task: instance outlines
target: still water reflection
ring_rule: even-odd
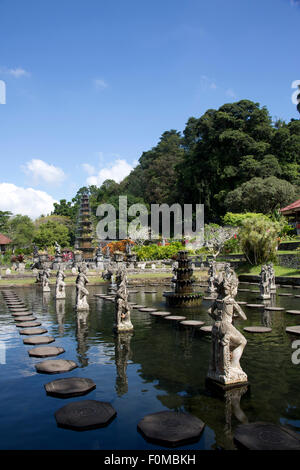
[[[206,426],[198,443],[181,447],[185,449],[234,449],[233,434],[237,424],[261,420],[292,425],[296,431],[300,431],[300,365],[294,365],[291,360],[292,351],[291,343],[295,338],[285,333],[286,326],[300,324],[298,317],[282,311],[266,311],[242,306],[248,317],[247,321],[235,320],[235,326],[242,331],[243,327],[251,325],[262,325],[271,327],[273,332],[266,334],[244,333],[248,341],[241,363],[249,378],[250,385],[221,394],[207,387],[205,381],[210,355],[210,337],[193,330],[179,328],[162,319],[152,318],[150,314],[133,309],[131,315],[134,326],[134,333],[115,335],[112,329],[114,321],[114,303],[94,296],[95,293],[107,293],[107,286],[89,287],[90,312],[75,313],[75,289],[68,286],[66,300],[54,301],[53,291],[44,296],[38,288],[20,288],[15,291],[31,308],[37,318],[55,339],[53,345],[63,347],[66,352],[59,357],[76,361],[78,368],[68,373],[56,375],[37,374],[33,365],[41,360],[28,357],[27,351],[31,346],[25,346],[2,296],[0,296],[0,344],[5,346],[5,363],[0,365],[0,413],[1,449],[156,449],[161,447],[146,442],[137,431],[137,424],[144,415],[163,410],[179,410],[191,413],[205,422]],[[69,402],[88,398],[110,402],[117,411],[117,417],[108,427],[79,433],[57,427],[54,416],[55,411]],[[90,377],[96,384],[96,389],[86,396],[64,400],[47,396],[44,389],[44,384],[57,378],[72,377]],[[150,288],[139,288],[139,293],[131,294],[130,301],[164,310],[163,289],[155,287],[156,293],[143,293]],[[283,306],[287,309],[299,309],[299,298],[294,297],[296,289],[280,289],[281,293],[293,293],[290,297],[276,295],[271,301],[271,305]],[[189,319],[201,320],[210,325],[212,321],[206,312],[210,302],[204,300],[201,306],[194,310],[179,311]],[[238,293],[238,300],[258,304],[256,286],[244,286],[253,291]]]

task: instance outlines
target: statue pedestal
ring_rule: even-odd
[[[127,321],[129,322],[123,322],[117,325],[114,325],[114,331],[119,332],[126,332],[131,331],[133,330],[133,326],[131,322],[132,321]]]
[[[45,292],[47,292],[45,293],[50,292],[50,287],[48,286],[42,286],[42,290],[43,294]]]
[[[65,299],[66,297],[64,289],[63,291],[56,291],[56,293],[55,298],[58,299]]]

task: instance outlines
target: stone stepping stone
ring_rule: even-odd
[[[156,293],[158,292],[154,290],[148,291],[145,290],[144,293],[149,294]]]
[[[206,326],[202,326],[199,330],[202,332],[207,333],[211,333],[212,331],[213,326],[212,325],[208,325]]]
[[[158,311],[158,309],[147,307],[138,309],[139,311],[144,312],[153,312]]]
[[[29,350],[28,351],[29,356],[32,357],[44,358],[45,357],[56,356],[65,352],[65,350],[61,347],[57,347],[46,346],[42,347],[39,347],[33,348]]]
[[[44,328],[26,328],[18,332],[22,335],[38,335],[43,334],[48,332],[48,330]]]
[[[287,310],[286,313],[294,315],[300,315],[300,310]]]
[[[300,298],[300,295],[294,295],[295,298]]]
[[[264,422],[256,422],[254,423],[245,424],[237,426],[234,436],[234,441],[240,446],[249,450],[290,450],[300,450],[300,436],[289,428],[285,426]]]
[[[18,313],[27,312],[29,311],[28,308],[24,307],[20,307],[20,308],[9,309],[12,314],[14,313]]]
[[[205,296],[204,295],[203,300],[215,300],[216,298],[217,297]]]
[[[250,290],[251,289],[242,288],[237,290],[239,291],[237,292],[249,292]]]
[[[267,306],[266,305],[265,310],[270,311],[281,311],[286,310],[282,307],[271,306]]]
[[[237,304],[240,305],[245,305],[248,303],[245,301],[238,301]]]
[[[144,305],[140,305],[136,304],[132,306],[133,309],[137,309],[146,308]]]
[[[272,331],[272,329],[267,327],[261,326],[250,326],[248,327],[244,327],[243,330],[250,333],[267,333]]]
[[[14,317],[31,316],[32,314],[32,312],[28,311],[22,311],[18,312],[13,312],[12,315]]]
[[[68,378],[58,379],[48,383],[44,385],[47,395],[54,396],[60,398],[66,398],[85,395],[96,388],[96,384],[91,379],[87,378],[71,377],[73,378]],[[40,349],[49,349],[47,348],[37,348]]]
[[[110,403],[92,400],[80,400],[82,401],[73,402],[59,409],[55,414],[55,418],[58,426],[61,427],[80,431],[102,427],[108,425],[117,414],[115,409],[110,404]]]
[[[130,290],[129,289],[128,294],[133,294],[138,293],[141,291],[135,290]]]
[[[198,418],[187,413],[171,411],[163,411],[150,414],[140,420],[137,426],[139,431],[145,439],[155,443],[169,447],[174,447],[189,443],[198,441],[205,426],[205,423]]]
[[[250,290],[250,293],[260,293],[260,290]]]
[[[169,315],[164,318],[167,320],[176,322],[174,321],[180,321],[180,322],[187,319],[183,316]]]
[[[300,335],[300,325],[295,325],[297,326],[291,326],[286,328],[286,332],[289,333],[293,334]]]
[[[24,322],[20,322],[16,323],[17,328],[18,327],[22,327],[26,328],[27,327],[34,327],[41,326],[41,322],[37,321],[22,321]]]
[[[293,294],[291,293],[280,293],[277,295],[282,296],[293,296]]]
[[[169,315],[171,315],[171,313],[169,312],[161,311],[157,311],[155,312],[151,312],[150,315],[157,317],[165,317]]]
[[[280,285],[281,288],[291,288],[294,286],[290,285]]]
[[[262,304],[251,304],[247,303],[246,306],[250,308],[263,308],[266,307]]]
[[[202,321],[190,320],[184,320],[186,321],[181,321],[180,324],[184,326],[191,327],[200,327],[206,323]]]
[[[19,316],[19,315],[14,318],[14,319],[17,325],[18,322],[26,322],[33,321],[37,319],[38,318],[32,315],[24,316]]]
[[[31,336],[33,337],[29,337],[22,340],[24,344],[33,345],[47,344],[51,343],[55,341],[55,338],[50,336]]]
[[[78,367],[76,363],[75,362],[71,360],[59,359],[55,359],[51,360],[52,359],[35,364],[36,372],[43,373],[53,374],[58,373],[63,373],[68,372]]]

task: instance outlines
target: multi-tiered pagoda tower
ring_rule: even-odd
[[[92,229],[91,214],[89,202],[89,197],[86,193],[81,197],[81,202],[78,217],[77,227],[76,248],[82,252],[83,261],[88,262],[93,262],[93,257],[94,249],[92,245],[93,238],[92,233]]]
[[[166,298],[167,304],[174,307],[184,307],[193,306],[200,303],[202,299],[203,294],[199,292],[194,292],[193,284],[195,281],[193,277],[193,269],[191,266],[191,262],[188,258],[188,251],[183,250],[178,252],[177,263],[178,261],[178,267],[175,269],[176,273],[176,279],[172,280],[175,284],[175,292],[166,292],[163,294]]]

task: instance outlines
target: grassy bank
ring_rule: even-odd
[[[274,265],[275,273],[276,276],[293,277],[300,277],[300,270],[293,268],[283,267],[285,266]],[[236,270],[236,271],[238,275],[259,275],[261,270],[261,266],[255,266],[251,265],[248,263],[244,263],[243,265],[239,266]]]

